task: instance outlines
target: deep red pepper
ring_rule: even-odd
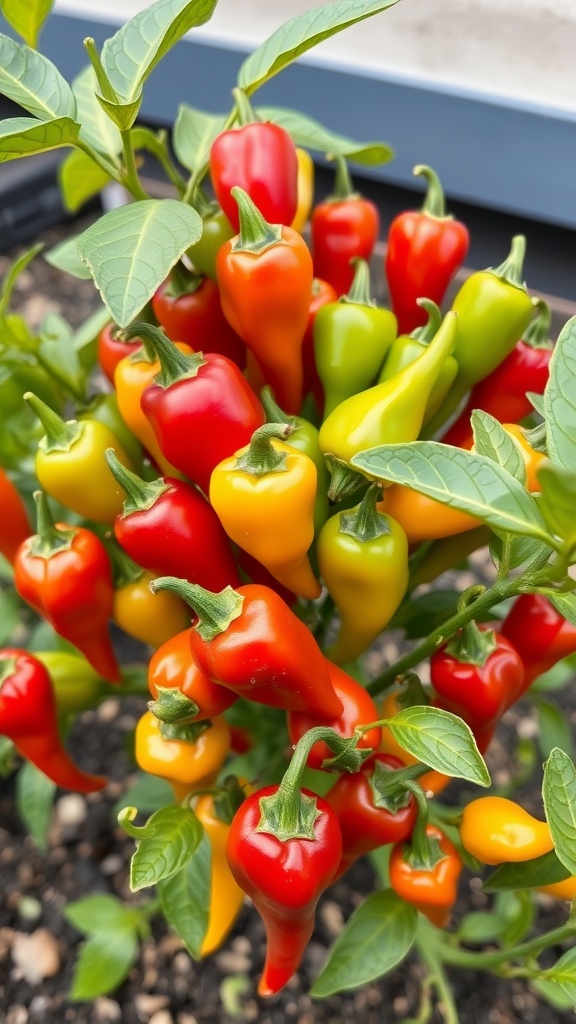
[[[570,655],[576,653],[576,627],[569,622],[556,610],[546,596],[539,594],[525,594],[518,597],[501,625],[501,633],[515,647],[524,665],[525,677],[522,693],[526,690],[537,677],[551,669],[557,662]]]
[[[217,353],[231,359],[242,371],[246,363],[246,345],[224,317],[217,284],[208,277],[197,274],[190,274],[179,268],[177,277],[174,269],[170,278],[159,287],[152,299],[152,308],[159,323],[171,340],[184,342],[196,351],[204,353]]]
[[[0,651],[0,735],[9,737],[21,754],[60,787],[86,793],[99,790],[107,783],[105,778],[85,773],[76,766],[63,747],[59,733],[56,701],[50,676],[43,663],[25,650],[16,648],[5,648]]]
[[[120,545],[139,566],[159,575],[179,575],[190,581],[218,591],[229,585],[235,586],[239,580],[229,542],[215,512],[198,490],[182,481],[169,477],[147,482],[125,469],[110,450],[105,454],[111,470],[127,496],[122,513],[114,522],[114,533]]]
[[[441,305],[450,281],[466,257],[469,243],[468,230],[464,225],[446,214],[443,191],[438,177],[430,167],[420,165],[414,168],[414,174],[424,175],[429,183],[422,210],[401,212],[392,222],[389,229],[385,263],[385,269],[393,311],[397,315],[399,335],[407,334],[426,323],[426,311],[417,305],[417,298],[428,298]]]
[[[111,568],[105,547],[96,535],[87,529],[62,523],[54,524],[45,496],[40,492],[35,492],[38,512],[38,533],[25,540],[16,553],[14,565],[14,582],[17,593],[49,622],[56,632],[78,648],[101,676],[111,682],[119,682],[121,677],[108,632],[108,622],[112,613],[114,592]]]
[[[0,467],[0,552],[8,561],[13,562],[16,552],[21,544],[29,537],[32,531],[24,504],[16,488],[2,467]]]
[[[364,198],[354,191],[344,158],[337,158],[337,168],[334,192],[328,199],[314,207],[311,218],[311,238],[314,268],[314,276],[330,283],[339,297],[348,293],[354,277],[354,268],[350,261],[355,257],[370,261],[379,233],[380,221],[378,210],[374,203]]]
[[[115,323],[111,322],[100,331],[97,341],[97,357],[100,367],[110,383],[114,384],[114,375],[116,367],[120,361],[138,349],[142,343],[138,340],[129,343],[120,341],[116,336],[119,329]]]
[[[378,721],[380,715],[372,698],[360,683],[338,666],[325,659],[330,682],[343,708],[341,713],[328,720],[324,718],[320,719],[310,711],[289,711],[287,723],[290,741],[293,745],[309,730],[319,725],[325,725],[344,738],[348,738],[352,736],[356,727]],[[328,746],[322,741],[317,741],[308,755],[308,765],[312,768],[320,768],[325,760],[333,756]],[[382,733],[381,727],[377,726],[362,734],[357,746],[361,750],[376,750],[380,744]]]
[[[330,283],[315,277],[312,283],[312,295],[310,304],[308,324],[303,338],[302,349],[303,377],[303,393],[304,397],[312,393],[318,412],[322,412],[324,404],[324,390],[316,366],[313,335],[314,320],[319,310],[325,305],[336,302],[338,297],[336,291]]]
[[[173,576],[153,581],[152,590],[169,589],[186,601],[198,617],[191,634],[192,655],[202,673],[214,682],[232,689],[237,694],[253,701],[286,710],[305,711],[321,716],[324,720],[339,716],[344,709],[331,684],[327,663],[311,632],[273,590],[257,584],[251,584],[213,594]]]

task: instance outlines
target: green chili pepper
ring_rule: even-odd
[[[34,653],[34,657],[43,663],[49,674],[52,682],[59,714],[73,714],[92,708],[97,704],[104,691],[109,689],[100,676],[82,656],[62,651],[43,651]]]
[[[203,228],[201,238],[186,251],[192,261],[196,270],[215,281],[217,280],[216,269],[216,256],[222,244],[232,238],[236,233],[230,222],[218,204],[213,204],[207,208],[206,216],[202,210],[203,222]]]

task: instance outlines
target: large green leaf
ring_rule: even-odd
[[[74,118],[76,114],[76,104],[71,88],[52,63],[45,57],[28,47],[0,33],[0,93],[17,103],[31,114],[42,120],[51,120],[58,117],[67,117]]]
[[[88,1001],[114,991],[127,975],[136,958],[138,950],[138,938],[134,928],[127,926],[95,932],[81,946],[80,953],[75,969],[70,998],[74,1001]]]
[[[51,816],[56,787],[55,783],[31,763],[26,760],[18,773],[16,785],[16,806],[20,817],[26,826],[27,830],[41,850],[46,850],[46,839]]]
[[[544,405],[548,454],[553,464],[572,472],[576,472],[576,315],[568,321],[560,333],[550,363],[550,374],[544,396]]]
[[[131,103],[138,99],[144,82],[156,65],[169,49],[191,29],[208,22],[218,0],[157,0],[129,20],[104,44],[101,57],[103,66],[113,88],[122,100]]]
[[[458,717],[449,712],[431,707],[419,705],[407,708],[388,721],[387,725],[397,742],[405,749],[424,764],[438,771],[456,778],[461,778],[482,786],[490,786],[490,777],[484,761],[477,748],[474,737],[469,727]]]
[[[570,876],[570,872],[559,860],[553,850],[546,854],[528,861],[503,864],[497,868],[484,884],[483,888],[488,892],[495,891],[518,890],[533,888],[566,880]]]
[[[175,805],[170,805],[155,812],[143,827],[138,829],[139,837],[136,850],[131,859],[130,885],[133,892],[154,884],[175,874],[183,868],[198,846],[203,836],[202,826],[191,810]],[[118,818],[122,824],[122,817],[136,808],[124,810]]]
[[[391,889],[371,894],[353,913],[345,929],[336,941],[322,970],[312,986],[311,995],[316,998],[324,998],[340,991],[356,988],[380,977],[404,959],[416,938],[417,914],[415,908],[404,902]]]
[[[0,11],[6,20],[21,37],[29,47],[35,48],[43,25],[53,6],[55,0],[0,0]]]
[[[394,150],[385,143],[379,142],[360,143],[328,129],[312,118],[300,112],[286,108],[266,106],[257,108],[257,114],[263,120],[271,121],[280,125],[288,131],[297,145],[316,151],[332,155],[340,155],[358,164],[374,166],[389,162],[394,156]]]
[[[527,476],[525,464],[519,446],[494,417],[481,410],[474,410],[471,419],[473,431],[475,449],[478,454],[488,457],[501,466],[524,485],[526,484]]]
[[[490,458],[433,441],[416,442],[376,447],[357,454],[351,461],[354,467],[376,478],[405,485],[433,499],[469,514],[504,532],[535,537],[545,541],[548,537],[545,523],[535,500],[516,479]]]
[[[126,327],[142,309],[188,247],[199,239],[203,224],[195,210],[178,200],[165,199],[142,201],[110,211],[75,240],[80,259],[89,267],[113,320],[121,327]]]
[[[184,167],[192,171],[207,161],[212,143],[217,136],[223,129],[226,119],[224,115],[208,113],[192,107],[186,104],[181,104],[175,121],[172,141],[177,158]]]
[[[99,152],[106,154],[112,162],[118,163],[117,157],[122,149],[122,142],[119,130],[115,124],[105,112],[96,95],[98,88],[96,77],[91,65],[87,65],[76,77],[72,83],[72,90],[76,101],[78,121],[81,123],[80,138],[86,142]]]
[[[576,626],[576,593],[548,594],[549,599],[559,613],[565,618],[574,626]]]
[[[211,845],[208,836],[205,832],[200,843],[193,855],[179,872],[160,882],[157,887],[162,911],[167,921],[178,934],[192,957],[199,958],[203,939],[207,931],[211,893]]]
[[[90,269],[80,258],[76,244],[77,236],[73,236],[60,243],[43,255],[49,264],[62,271],[80,279],[89,280],[92,276]]]
[[[398,0],[337,0],[319,8],[315,8],[292,18],[278,29],[242,63],[238,76],[238,86],[250,94],[292,62],[316,45],[346,28],[394,5]]]
[[[47,151],[53,149],[73,145],[78,137],[79,125],[68,117],[60,117],[51,121],[40,121],[33,118],[15,117],[0,122],[0,163],[6,161]]]
[[[569,755],[556,746],[551,752],[544,766],[544,775],[542,791],[546,816],[558,858],[572,874],[576,874],[576,769]]]
[[[64,207],[71,213],[75,213],[106,186],[111,180],[110,176],[87,154],[80,150],[74,150],[66,156],[60,165],[58,171],[59,184]]]
[[[10,306],[11,298],[14,286],[20,275],[40,251],[43,247],[43,243],[38,243],[30,249],[26,251],[10,264],[2,279],[0,287],[0,316],[5,316]]]

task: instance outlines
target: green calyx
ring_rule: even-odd
[[[207,362],[199,351],[189,355],[181,352],[160,328],[143,322],[135,322],[120,333],[123,340],[130,340],[134,338],[139,338],[153,350],[160,364],[160,370],[154,379],[156,384],[165,389],[182,380],[196,377],[200,368]]]
[[[331,453],[326,453],[325,457],[326,463],[331,479],[330,486],[328,492],[328,497],[331,502],[336,502],[352,495],[366,486],[366,479],[364,475],[355,470],[343,460],[339,459]]]
[[[61,551],[70,549],[77,532],[72,526],[63,530],[57,528],[50,511],[46,496],[42,491],[38,490],[34,494],[37,516],[37,532],[30,545],[29,553],[38,557],[49,558]]]
[[[287,452],[278,450],[271,443],[273,439],[285,440],[294,432],[294,428],[287,423],[267,423],[254,432],[248,447],[244,453],[237,457],[234,469],[258,477],[271,473],[286,472]]]
[[[376,308],[376,301],[372,298],[370,288],[370,270],[368,262],[358,257],[350,261],[353,265],[355,269],[354,277],[348,293],[340,298],[338,302],[345,303],[351,303]]]
[[[181,261],[178,261],[171,270],[169,280],[165,290],[165,294],[170,297],[176,299],[184,295],[194,294],[200,288],[206,278],[198,273],[192,273],[185,268]]]
[[[220,820],[226,824],[231,824],[234,817],[237,811],[246,798],[246,794],[236,775],[230,775],[224,779],[222,785],[215,794],[213,800],[215,813]]]
[[[315,825],[321,813],[318,809],[316,797],[310,796],[299,791],[296,800],[290,802],[290,813],[287,812],[287,803],[283,800],[279,791],[274,794],[260,799],[260,805],[261,817],[255,831],[268,833],[274,836],[283,843],[293,839],[315,839]]]
[[[150,583],[150,589],[154,595],[159,590],[168,590],[174,593],[186,602],[198,617],[198,621],[193,627],[205,642],[209,642],[219,635],[227,630],[231,623],[241,616],[244,601],[244,597],[229,586],[218,593],[212,593],[197,585],[175,577],[160,577]]]
[[[26,392],[23,397],[27,401],[38,417],[45,431],[45,435],[40,442],[41,448],[47,452],[56,451],[69,452],[80,438],[85,428],[83,423],[74,420],[66,422],[44,402],[32,392]]]
[[[417,303],[421,308],[425,309],[428,315],[428,319],[426,324],[420,327],[416,328],[411,332],[410,337],[425,345],[429,345],[439,330],[442,322],[442,314],[437,304],[428,298],[424,297],[417,299]]]
[[[447,215],[445,205],[445,198],[442,186],[439,178],[436,172],[430,167],[426,165],[418,165],[413,168],[413,174],[416,176],[423,176],[427,182],[427,191],[421,208],[421,212],[436,219],[452,219],[451,215]]]
[[[108,465],[114,477],[127,496],[123,506],[123,518],[139,511],[144,511],[152,507],[161,495],[170,488],[160,479],[146,482],[129,470],[119,461],[113,449],[106,449],[105,455]]]
[[[550,340],[551,316],[551,310],[549,305],[543,299],[539,298],[535,301],[535,306],[537,311],[535,316],[524,333],[523,340],[528,345],[533,348],[541,348],[551,350],[553,346]]]
[[[372,794],[372,799],[375,807],[382,808],[394,814],[409,805],[411,796],[405,784],[395,778],[396,770],[379,760],[375,760],[373,770],[368,779]]]
[[[282,242],[282,224],[271,225],[267,222],[247,193],[238,186],[231,188],[231,194],[237,203],[240,227],[239,233],[231,248],[233,253],[246,252],[259,254],[276,244]]]
[[[446,646],[445,650],[452,657],[464,664],[472,664],[480,667],[484,666],[492,653],[496,650],[497,646],[494,630],[480,630],[474,620],[470,620],[461,630]]]
[[[152,712],[159,721],[168,725],[176,725],[188,724],[196,718],[200,710],[198,705],[184,694],[178,688],[158,687],[156,699],[148,702],[148,710]]]
[[[198,722],[184,723],[169,723],[161,722],[160,727],[160,733],[163,739],[169,741],[173,740],[191,744],[195,744],[202,735],[210,728],[212,724],[210,720],[203,720]]]
[[[390,534],[391,530],[388,519],[377,507],[377,501],[381,498],[382,486],[380,482],[375,482],[368,488],[359,505],[348,511],[340,513],[340,519],[339,532],[350,536],[362,543],[368,543],[383,535]]]
[[[489,268],[487,272],[492,274],[514,287],[526,292],[526,286],[523,280],[523,265],[526,248],[526,238],[522,235],[515,235],[512,240],[510,252],[506,259],[497,268]]]

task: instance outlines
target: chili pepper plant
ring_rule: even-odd
[[[297,111],[260,104],[260,87],[322,40],[391,6],[396,0],[336,0],[290,20],[241,63],[227,112],[191,107],[185,88],[172,133],[151,130],[137,121],[148,76],[185,33],[209,20],[217,0],[155,0],[101,47],[86,38],[86,67],[70,85],[36,47],[50,5],[4,0],[1,10],[19,38],[0,35],[0,92],[26,111],[0,125],[0,160],[66,147],[59,180],[65,205],[74,213],[111,181],[122,184],[129,201],[46,254],[37,245],[13,260],[0,290],[0,550],[5,559],[3,611],[21,619],[18,645],[4,628],[0,653],[0,728],[3,773],[19,772],[19,793],[35,786],[45,815],[57,787],[91,793],[107,783],[75,763],[65,747],[74,720],[111,695],[133,694],[142,702],[133,753],[143,780],[165,779],[163,804],[146,820],[129,798],[118,820],[135,842],[129,883],[139,900],[111,916],[91,897],[64,910],[70,921],[91,934],[80,953],[70,997],[80,1002],[110,991],[126,976],[151,918],[162,914],[193,959],[211,955],[227,941],[247,895],[265,925],[266,951],[257,992],[263,1000],[275,997],[298,970],[314,929],[317,900],[361,857],[372,857],[379,882],[346,923],[310,989],[316,1000],[374,981],[413,954],[425,965],[420,1023],[431,1019],[436,999],[447,1024],[459,1019],[446,972],[469,967],[529,981],[555,1008],[574,1006],[576,993],[576,770],[561,712],[541,691],[571,676],[554,668],[576,652],[576,317],[549,342],[550,311],[523,283],[524,236],[445,296],[468,251],[468,229],[449,214],[437,173],[423,164],[413,170],[427,184],[423,205],[381,226],[376,207],[356,191],[349,165],[373,167],[394,157],[387,143],[346,138]],[[41,257],[65,274],[93,280],[103,306],[78,332],[55,316],[34,331],[10,308],[14,285],[31,260]],[[490,749],[506,712],[522,698],[537,709],[543,728],[530,765],[544,759],[541,804],[534,815],[513,794],[519,748],[508,751],[513,779],[504,794],[490,779]],[[174,193],[170,199],[149,195],[140,173],[143,153],[153,154]],[[314,205],[312,152],[334,162],[334,194]],[[109,632],[111,622],[144,645],[142,663],[126,665]],[[540,891],[563,903],[563,922],[550,931],[539,926]],[[479,913],[466,904],[466,871],[480,878],[488,909]],[[485,575],[465,589],[462,572],[473,553],[484,552]],[[111,964],[102,951],[115,929],[130,933]],[[396,658],[390,634],[403,638]]]

